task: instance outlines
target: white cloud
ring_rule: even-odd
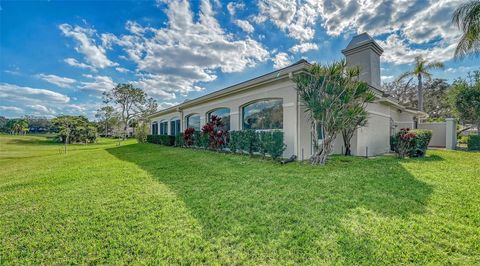
[[[30,103],[40,103],[44,102],[57,103],[67,103],[71,100],[68,96],[50,90],[19,86],[14,84],[4,83],[0,83],[0,98],[4,99],[7,101],[20,101]]]
[[[421,48],[411,48],[409,42],[396,34],[392,34],[384,41],[378,41],[379,43],[385,51],[382,57],[385,62],[389,62],[397,64],[406,64],[414,62],[416,56],[421,56],[426,58],[430,61],[444,61],[448,60],[452,58],[456,47],[456,43],[447,43],[446,41],[442,41],[438,42],[438,44],[431,48],[419,49]]]
[[[327,34],[331,36],[346,35],[367,32],[374,36],[384,35],[390,39],[382,44],[387,44],[384,55],[388,62],[402,64],[420,54],[435,60],[447,60],[452,58],[454,46],[458,40],[459,32],[450,21],[454,9],[459,6],[462,0],[436,0],[422,1],[400,0],[381,1],[373,0],[326,0],[320,1],[308,0],[304,1],[288,0],[263,0],[258,3],[259,13],[251,19],[260,24],[267,20],[294,39],[304,41],[311,40],[315,34],[315,29],[319,24],[325,29]],[[425,43],[427,48],[417,48]]]
[[[317,44],[313,43],[303,43],[295,45],[288,50],[293,53],[297,53],[298,52],[303,53],[307,52],[311,50],[317,50],[319,49]]]
[[[77,80],[65,77],[61,77],[56,75],[50,74],[49,75],[45,74],[37,74],[36,77],[63,88],[67,88],[72,86],[76,81]]]
[[[291,59],[288,55],[287,53],[281,52],[277,54],[276,55],[272,60],[274,64],[273,67],[276,69],[282,68],[287,66],[291,64]]]
[[[312,39],[315,33],[314,25],[315,25],[318,15],[318,6],[321,4],[317,1],[305,1],[304,5],[297,4],[296,0],[263,0],[258,2],[259,14],[253,18],[255,22],[262,23],[268,19],[281,30],[287,33],[291,37],[295,39],[304,41]]]
[[[59,28],[65,36],[70,37],[76,40],[77,44],[75,48],[76,51],[84,55],[85,60],[94,68],[103,68],[113,66],[117,66],[118,64],[111,61],[107,58],[105,48],[96,44],[94,36],[95,36],[96,32],[93,28],[85,28],[78,26],[73,27],[68,24],[60,24]]]
[[[85,90],[91,90],[99,92],[103,92],[111,89],[116,86],[115,85],[115,84],[111,78],[107,76],[95,76],[87,74],[88,75],[82,75],[85,77],[92,80],[93,81],[87,82],[81,82],[81,85],[78,87]]]
[[[244,31],[248,33],[250,33],[254,32],[254,28],[248,21],[244,20],[243,20],[238,19],[233,22]]]
[[[130,70],[122,67],[116,67],[115,70],[121,73],[127,73],[131,72]]]
[[[20,113],[23,112],[23,109],[19,108],[20,107],[10,106],[0,106],[0,111],[8,111]]]
[[[63,60],[65,61],[64,62],[71,66],[72,66],[84,69],[89,69],[95,72],[96,72],[96,69],[93,67],[84,63],[78,62],[76,59],[72,58],[67,58]]]
[[[245,8],[245,4],[241,2],[231,2],[227,4],[227,9],[229,12],[231,16],[233,16],[235,15],[237,10],[243,10]]]
[[[134,84],[146,90],[151,95],[173,100],[177,93],[185,95],[192,91],[198,91],[204,89],[197,83],[204,82],[210,82],[216,79],[216,70],[226,73],[243,71],[245,68],[254,66],[259,62],[266,61],[269,57],[269,52],[258,42],[248,37],[241,39],[236,38],[231,34],[225,32],[216,19],[209,1],[201,1],[198,19],[192,12],[188,1],[169,1],[165,11],[168,18],[167,26],[163,28],[144,27],[137,23],[131,21],[127,22],[126,27],[130,34],[116,37],[115,43],[123,48],[129,59],[137,65],[137,75],[138,79]]]
[[[43,105],[39,104],[35,104],[33,105],[26,105],[30,108],[40,113],[45,115],[46,114],[53,114],[57,113],[53,110]]]

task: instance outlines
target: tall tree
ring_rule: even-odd
[[[455,109],[460,119],[463,123],[475,125],[477,129],[478,134],[480,135],[480,72],[476,71],[470,81],[462,80],[458,80],[454,83],[453,88],[451,94],[451,98],[455,107]]]
[[[158,110],[158,103],[152,98],[148,98],[144,105],[139,106],[139,110],[138,115],[136,121],[136,126],[137,130],[136,131],[136,135],[137,139],[141,142],[146,142],[146,140],[148,133],[148,126],[150,123],[150,116]]]
[[[462,57],[468,54],[480,54],[480,0],[472,0],[459,6],[454,12],[452,20],[463,33],[455,51],[455,57]]]
[[[3,116],[0,116],[0,132],[8,132],[7,124],[9,120],[9,119]]]
[[[14,134],[26,134],[26,131],[27,133],[29,129],[27,120],[23,119],[17,119],[14,123],[12,127],[12,130]]]
[[[435,119],[440,119],[450,117],[453,115],[451,103],[448,100],[448,94],[451,86],[445,79],[432,79],[431,81],[427,81],[424,85],[424,112],[428,113],[429,117]],[[407,83],[403,81],[395,81],[383,84],[383,90],[389,94],[393,98],[397,100],[401,105],[412,108],[418,108],[417,93],[417,88],[410,83]]]
[[[58,128],[59,132],[59,136],[64,144],[64,153],[67,153],[67,145],[74,142],[80,142],[84,143],[93,142],[96,140],[96,128],[94,124],[88,121],[87,117],[81,116],[76,116],[62,115],[52,119],[52,123]]]
[[[340,61],[328,66],[323,66],[315,64],[310,67],[307,72],[298,74],[294,79],[297,90],[309,116],[312,123],[312,132],[314,149],[314,153],[311,159],[312,164],[325,164],[327,160],[327,156],[331,153],[333,146],[333,142],[338,134],[348,126],[353,121],[349,118],[348,113],[352,102],[357,100],[357,92],[369,88],[366,83],[358,81],[360,70],[356,67],[348,68],[345,61]],[[316,140],[320,134],[324,137],[321,142]]]
[[[409,84],[415,77],[417,80],[417,90],[418,106],[418,110],[422,111],[424,110],[423,99],[423,79],[430,81],[432,78],[432,74],[428,71],[435,69],[443,68],[444,64],[440,62],[428,62],[424,59],[419,56],[415,58],[415,64],[413,70],[404,73],[396,80],[401,81],[410,78],[407,84]]]
[[[108,92],[104,92],[104,102],[107,104],[112,103],[118,106],[119,110],[120,118],[123,125],[123,135],[122,137],[125,141],[127,134],[127,132],[130,120],[134,118],[138,114],[139,110],[139,106],[143,106],[147,101],[147,95],[142,89],[136,88],[131,84],[119,84],[112,89],[112,90]]]
[[[106,138],[109,134],[112,128],[113,121],[111,120],[113,119],[115,115],[115,111],[113,107],[108,105],[106,105],[97,110],[95,116],[98,120],[99,119],[100,124],[102,124],[104,131],[105,136]]]

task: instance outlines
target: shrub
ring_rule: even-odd
[[[193,128],[188,128],[186,129],[185,130],[183,134],[184,142],[185,147],[186,146],[189,147],[193,145],[194,145],[195,141],[194,140],[195,129]]]
[[[242,151],[247,152],[251,155],[258,150],[258,145],[257,147],[258,141],[258,134],[252,129],[249,129],[240,131],[239,132],[240,137],[239,146]]]
[[[202,127],[202,138],[205,137],[208,139],[208,145],[211,149],[220,150],[224,148],[227,141],[228,130],[225,127],[224,123],[220,117],[212,115],[209,122]],[[204,145],[201,145],[205,147],[205,143],[201,143]]]
[[[258,132],[257,135],[258,147],[259,147],[258,151],[264,156],[268,154],[275,160],[281,156],[286,147],[284,143],[284,137],[283,132],[276,130],[274,131],[266,131]]]
[[[284,143],[284,136],[283,132],[279,131],[273,131],[271,132],[270,133],[271,137],[271,141],[267,147],[267,151],[274,160],[282,156],[283,152],[286,148],[286,146]]]
[[[428,145],[432,136],[432,132],[429,130],[415,129],[417,130],[411,130],[408,128],[402,128],[390,141],[392,147],[399,157],[403,158],[407,156],[414,157],[421,157],[425,156]]]
[[[475,151],[473,150],[480,151],[480,135],[469,135],[467,143],[467,149],[470,151]]]
[[[175,142],[175,138],[174,136],[164,135],[147,135],[147,142],[151,143],[158,144],[166,146],[173,146]]]
[[[432,130],[418,129],[417,129],[410,131],[415,133],[416,134],[416,138],[414,139],[415,145],[412,150],[410,156],[413,157],[424,157],[426,153],[427,148],[432,136]]]
[[[209,146],[209,136],[200,132],[196,131],[194,133],[194,144],[196,147],[203,148],[207,149]]]
[[[257,133],[258,135],[258,139],[259,145],[258,150],[265,158],[265,156],[268,152],[269,147],[271,146],[273,141],[271,132],[266,131],[262,131]]]
[[[415,146],[415,141],[416,135],[413,131],[412,133],[409,128],[403,128],[395,135],[396,139],[395,152],[397,153],[398,157],[403,158],[411,154]]]
[[[175,137],[174,146],[179,147],[183,147],[184,145],[184,140],[183,133],[178,133]]]
[[[236,153],[239,146],[240,132],[238,131],[230,131],[229,134],[228,142],[227,143],[228,147],[232,153]]]
[[[459,144],[463,144],[467,145],[469,137],[468,135],[462,135],[458,136],[458,142]]]

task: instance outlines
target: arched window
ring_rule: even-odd
[[[261,130],[272,129],[283,129],[283,99],[266,99],[256,101],[242,107],[242,115],[243,129],[257,129]]]
[[[186,127],[189,128],[193,128],[197,131],[201,130],[200,129],[200,115],[196,114],[192,114],[186,117]]]
[[[151,127],[151,134],[154,135],[158,135],[158,123],[156,122],[152,122]]]
[[[175,136],[179,134],[180,132],[180,119],[177,117],[170,119],[170,135]]]
[[[214,115],[221,118],[222,121],[224,122],[226,129],[230,130],[230,109],[228,108],[219,108],[214,110],[213,110],[208,113],[207,114],[208,121],[210,121],[211,116]]]
[[[160,135],[167,135],[168,129],[168,122],[167,120],[163,120],[161,121],[160,122]]]

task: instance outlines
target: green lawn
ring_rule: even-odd
[[[391,156],[371,159],[336,157],[324,168],[294,163],[283,166],[261,159],[203,151],[164,147],[148,144],[124,143],[118,148],[113,140],[104,140],[92,145],[71,145],[68,155],[60,154],[61,145],[54,144],[43,137],[13,137],[0,135],[0,265],[51,264],[250,264],[369,264],[458,264],[471,265],[480,263],[480,153],[429,151],[427,158],[399,160]]]

